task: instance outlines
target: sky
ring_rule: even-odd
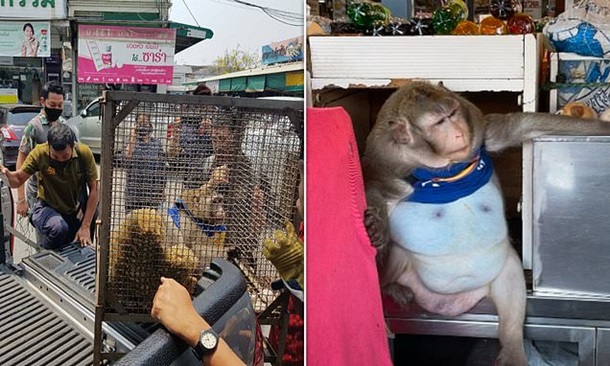
[[[175,64],[198,65],[210,65],[227,50],[232,50],[238,47],[242,50],[260,53],[263,45],[303,35],[304,31],[303,20],[303,14],[304,0],[172,0],[169,16],[171,21],[183,23],[210,29],[214,32],[213,38],[205,40],[175,55]],[[274,19],[266,14],[260,9],[239,4],[238,1],[299,14],[301,20],[283,19],[283,20],[299,26],[291,26]]]

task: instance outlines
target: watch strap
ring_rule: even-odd
[[[195,347],[193,347],[193,352],[195,355],[199,360],[203,360],[203,357],[208,354],[214,352],[218,346],[219,341],[219,337],[217,333],[211,328],[210,328],[206,330],[205,330],[200,333],[200,339],[197,343]],[[201,336],[205,333],[209,333],[213,334],[216,338],[217,339],[215,347],[213,349],[209,349],[203,346],[201,342]]]

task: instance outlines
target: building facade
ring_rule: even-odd
[[[38,104],[41,86],[48,81],[59,81],[68,93],[74,113],[99,96],[106,89],[159,92],[166,93],[166,84],[171,85],[174,54],[199,42],[213,37],[213,32],[207,29],[169,21],[170,0],[107,0],[102,2],[95,0],[0,0],[0,90],[16,90],[17,101],[28,104]],[[135,51],[125,56],[136,61],[151,61],[151,67],[168,69],[165,79],[136,78],[126,79],[108,72],[112,68],[121,68],[119,47],[135,47]],[[127,35],[122,42],[116,35],[127,32],[144,34],[138,45]],[[22,54],[21,48],[10,44],[24,44],[31,49],[37,44],[37,53]],[[87,69],[81,64],[83,60],[93,62],[91,75],[83,76]],[[110,52],[114,45],[115,61],[108,64]],[[151,28],[168,28],[162,32],[145,32]],[[162,65],[152,65],[153,58],[157,62],[161,56]],[[155,38],[157,33],[165,33],[169,35]],[[123,74],[128,73],[130,68],[124,67]],[[111,77],[100,77],[103,71]],[[87,35],[78,33],[87,28]],[[34,33],[35,41],[30,37],[30,33]],[[150,48],[157,52],[148,52]]]

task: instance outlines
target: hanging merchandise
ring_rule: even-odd
[[[480,34],[485,35],[501,35],[508,34],[507,25],[501,20],[492,16],[482,19],[480,26]]]
[[[535,29],[534,23],[531,17],[524,13],[517,13],[508,20],[507,25],[508,32],[511,34],[525,34],[534,33]]]
[[[467,20],[468,18],[469,13],[467,4],[462,0],[450,0],[445,7],[449,8],[457,19],[460,21]]]
[[[350,19],[358,28],[365,29],[371,29],[374,27],[384,26],[390,23],[391,13],[388,8],[378,3],[374,3],[362,1],[363,2],[353,2],[348,5],[347,10],[347,14]]]
[[[385,32],[387,35],[398,36],[408,35],[409,33],[410,27],[412,26],[410,22],[405,20],[393,20],[392,22],[385,27]]]
[[[550,45],[558,52],[567,52],[576,53],[583,56],[604,57],[610,57],[610,0],[582,0],[556,18],[548,22],[542,31],[549,41]]]
[[[409,30],[409,34],[414,35],[434,35],[434,30],[432,22],[432,18],[420,17],[415,17],[411,19],[411,26]]]
[[[554,19],[555,18],[547,17],[542,17],[544,18],[534,20],[535,26],[535,32],[538,33],[542,33],[544,28],[548,22]]]
[[[447,7],[443,7],[434,11],[432,21],[433,27],[437,34],[450,34],[456,26],[459,20],[454,11]]]
[[[479,35],[480,31],[479,26],[475,23],[471,21],[466,20],[462,20],[464,21],[459,22],[455,29],[453,30],[451,34],[456,35]]]
[[[490,13],[496,18],[503,20],[507,20],[514,15],[515,11],[515,5],[513,0],[490,0]]]

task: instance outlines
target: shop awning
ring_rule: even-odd
[[[176,22],[169,22],[169,28],[176,29],[176,43],[175,52],[177,53],[194,45],[206,39],[211,39],[213,36],[213,31],[209,29]]]
[[[304,89],[304,73],[302,61],[296,63],[270,66],[210,77],[198,80],[194,82],[185,83],[186,86],[193,86],[203,82],[218,81],[218,88],[217,92],[223,93],[234,92],[244,92],[249,93],[269,91],[282,92],[302,92]]]
[[[170,21],[166,22],[155,20],[156,15],[152,15],[143,13],[103,13],[104,25],[128,26],[153,28],[158,27],[166,27],[176,29],[176,34],[175,53],[178,53],[204,40],[212,38],[214,33],[211,29],[180,23]],[[98,21],[94,21],[80,20],[78,24],[102,24]]]

